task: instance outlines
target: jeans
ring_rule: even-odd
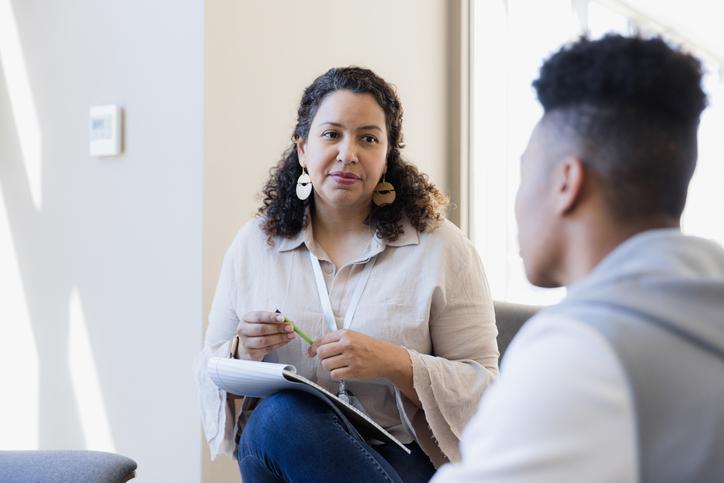
[[[370,445],[365,442],[347,420],[337,412],[325,401],[313,395],[301,391],[291,390],[280,392],[264,399],[252,413],[244,428],[239,441],[237,457],[243,481],[247,483],[278,483],[377,482],[408,483],[427,482],[435,472],[434,468],[428,458],[415,442],[407,446],[413,453],[409,455],[393,444]]]

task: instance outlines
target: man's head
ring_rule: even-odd
[[[702,68],[696,58],[672,48],[659,38],[648,39],[609,35],[599,40],[582,39],[561,49],[543,63],[539,78],[532,83],[544,110],[544,115],[534,130],[521,162],[521,183],[516,200],[520,247],[529,280],[539,286],[558,286],[567,282],[560,275],[563,250],[574,249],[567,239],[574,225],[579,229],[598,220],[622,229],[640,226],[676,226],[684,208],[688,186],[696,164],[699,116],[706,105],[706,97],[701,87]]]

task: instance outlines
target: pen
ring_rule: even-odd
[[[284,317],[284,322],[290,324],[295,332],[306,342],[311,346],[313,344],[313,340],[306,334],[292,321],[285,316]],[[278,309],[274,312],[281,314],[281,313]]]

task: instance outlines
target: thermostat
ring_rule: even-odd
[[[122,111],[119,106],[111,105],[95,106],[90,108],[89,134],[90,142],[90,156],[112,156],[119,155],[122,150]]]

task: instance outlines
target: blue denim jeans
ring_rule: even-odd
[[[428,458],[415,442],[407,446],[413,452],[409,456],[399,448],[390,444],[370,445],[365,442],[346,418],[338,413],[325,401],[313,395],[300,391],[283,391],[264,399],[252,413],[241,435],[237,452],[237,458],[244,483],[359,482],[374,482],[413,483],[429,481],[435,471]]]

